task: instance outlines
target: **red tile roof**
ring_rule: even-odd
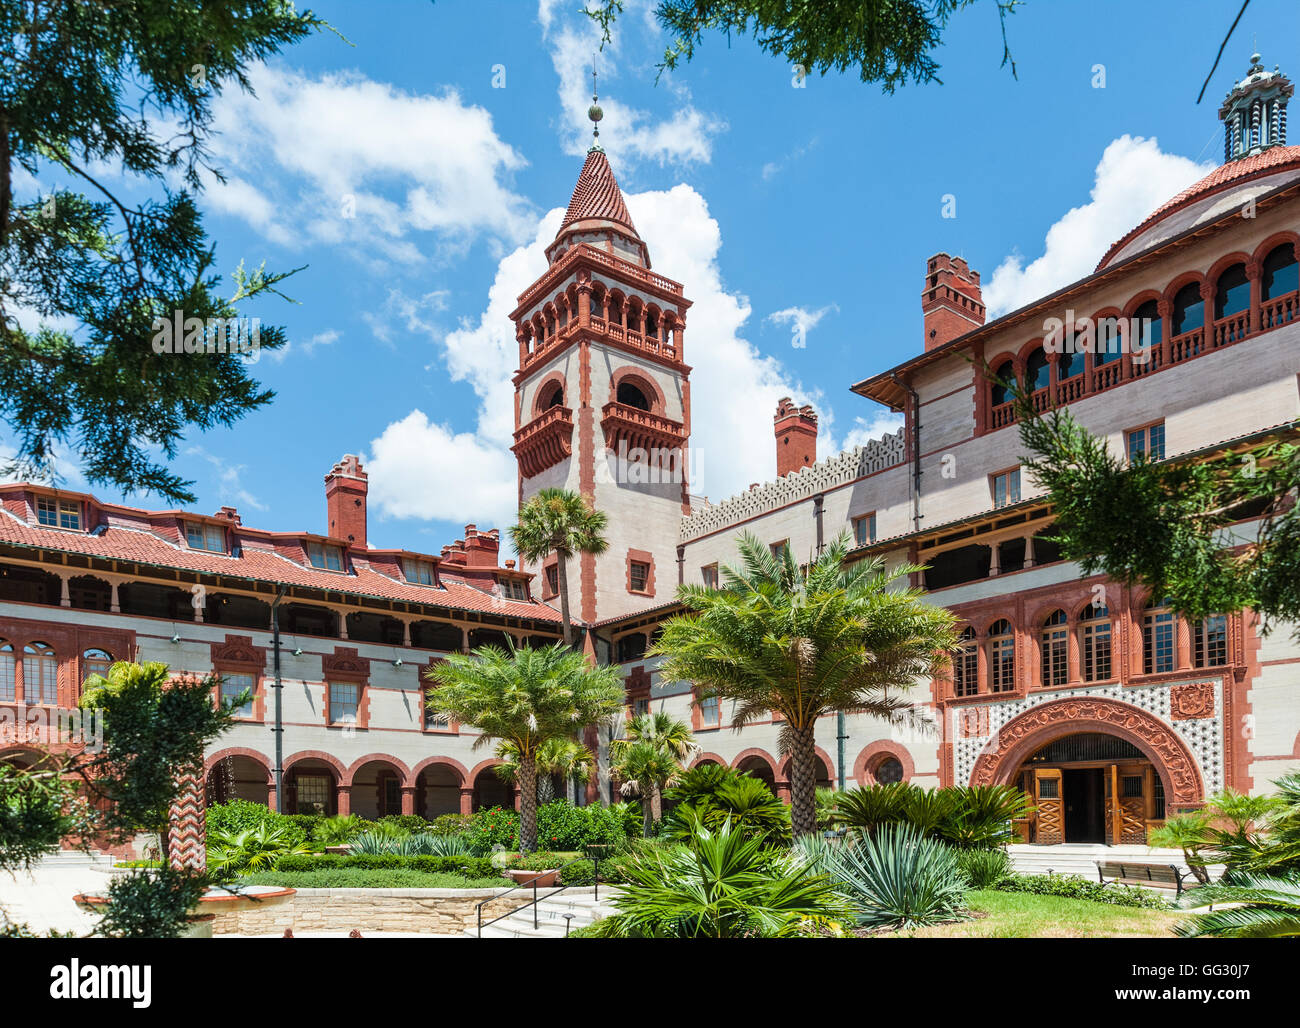
[[[177,512],[141,512],[133,508],[97,505],[107,515],[88,532],[61,530],[23,520],[7,503],[0,511],[0,543],[132,562],[156,567],[248,579],[272,584],[304,587],[390,601],[408,602],[495,614],[499,616],[558,622],[560,614],[545,603],[505,600],[463,583],[453,570],[441,565],[439,575],[443,588],[410,584],[374,570],[364,551],[351,550],[351,573],[332,572],[301,564],[275,551],[275,544],[300,537],[232,526],[240,546],[240,556],[195,550],[165,537],[161,530],[149,527],[147,517],[175,517]],[[5,491],[31,488],[24,484],[5,487]],[[141,527],[127,527],[122,521],[138,521]]]
[[[595,219],[612,221],[624,227],[633,235],[639,238],[604,150],[594,148],[589,151],[568,206],[560,231],[579,221]]]
[[[1227,162],[1159,207],[1138,225],[1110,247],[1097,266],[1097,270],[1104,268],[1116,254],[1147,229],[1167,215],[1218,192],[1253,178],[1265,176],[1290,167],[1300,168],[1300,146],[1276,146],[1250,156]]]

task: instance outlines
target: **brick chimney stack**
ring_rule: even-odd
[[[987,312],[982,301],[979,272],[970,270],[964,259],[939,252],[929,259],[922,297],[924,333],[924,349],[928,351],[943,345],[984,324]]]
[[[474,524],[465,525],[465,552],[467,566],[480,567],[496,567],[499,553],[499,530],[495,529],[485,532],[479,532]]]
[[[363,470],[358,456],[349,454],[336,464],[325,478],[329,536],[347,541],[351,546],[362,549],[367,548],[367,508],[368,476]]]
[[[777,460],[777,476],[781,477],[817,462],[816,445],[818,418],[811,405],[796,408],[791,399],[786,397],[779,401],[774,420]]]

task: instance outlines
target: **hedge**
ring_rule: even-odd
[[[1076,875],[1032,875],[1014,874],[991,886],[994,890],[1081,899],[1121,906],[1161,909],[1167,908],[1169,904],[1165,898],[1139,889],[1114,882],[1101,883]]]
[[[331,868],[322,870],[285,872],[277,871],[258,872],[242,876],[237,880],[237,885],[274,885],[290,888],[503,888],[509,884],[499,877],[469,878],[459,874],[438,874],[408,869]]]
[[[309,872],[335,870],[402,870],[441,874],[452,874],[475,879],[502,877],[489,858],[484,857],[378,854],[321,854],[317,855],[290,855],[282,857],[276,863],[276,872]]]

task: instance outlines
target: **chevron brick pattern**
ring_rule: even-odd
[[[173,868],[181,869],[188,868],[201,871],[206,868],[206,811],[203,779],[201,773],[185,773],[178,778],[179,794],[172,804],[169,812],[168,861]]]

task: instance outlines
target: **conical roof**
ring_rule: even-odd
[[[613,222],[639,240],[639,238],[604,150],[593,146],[588,153],[567,209],[559,234],[577,222],[594,220]]]

